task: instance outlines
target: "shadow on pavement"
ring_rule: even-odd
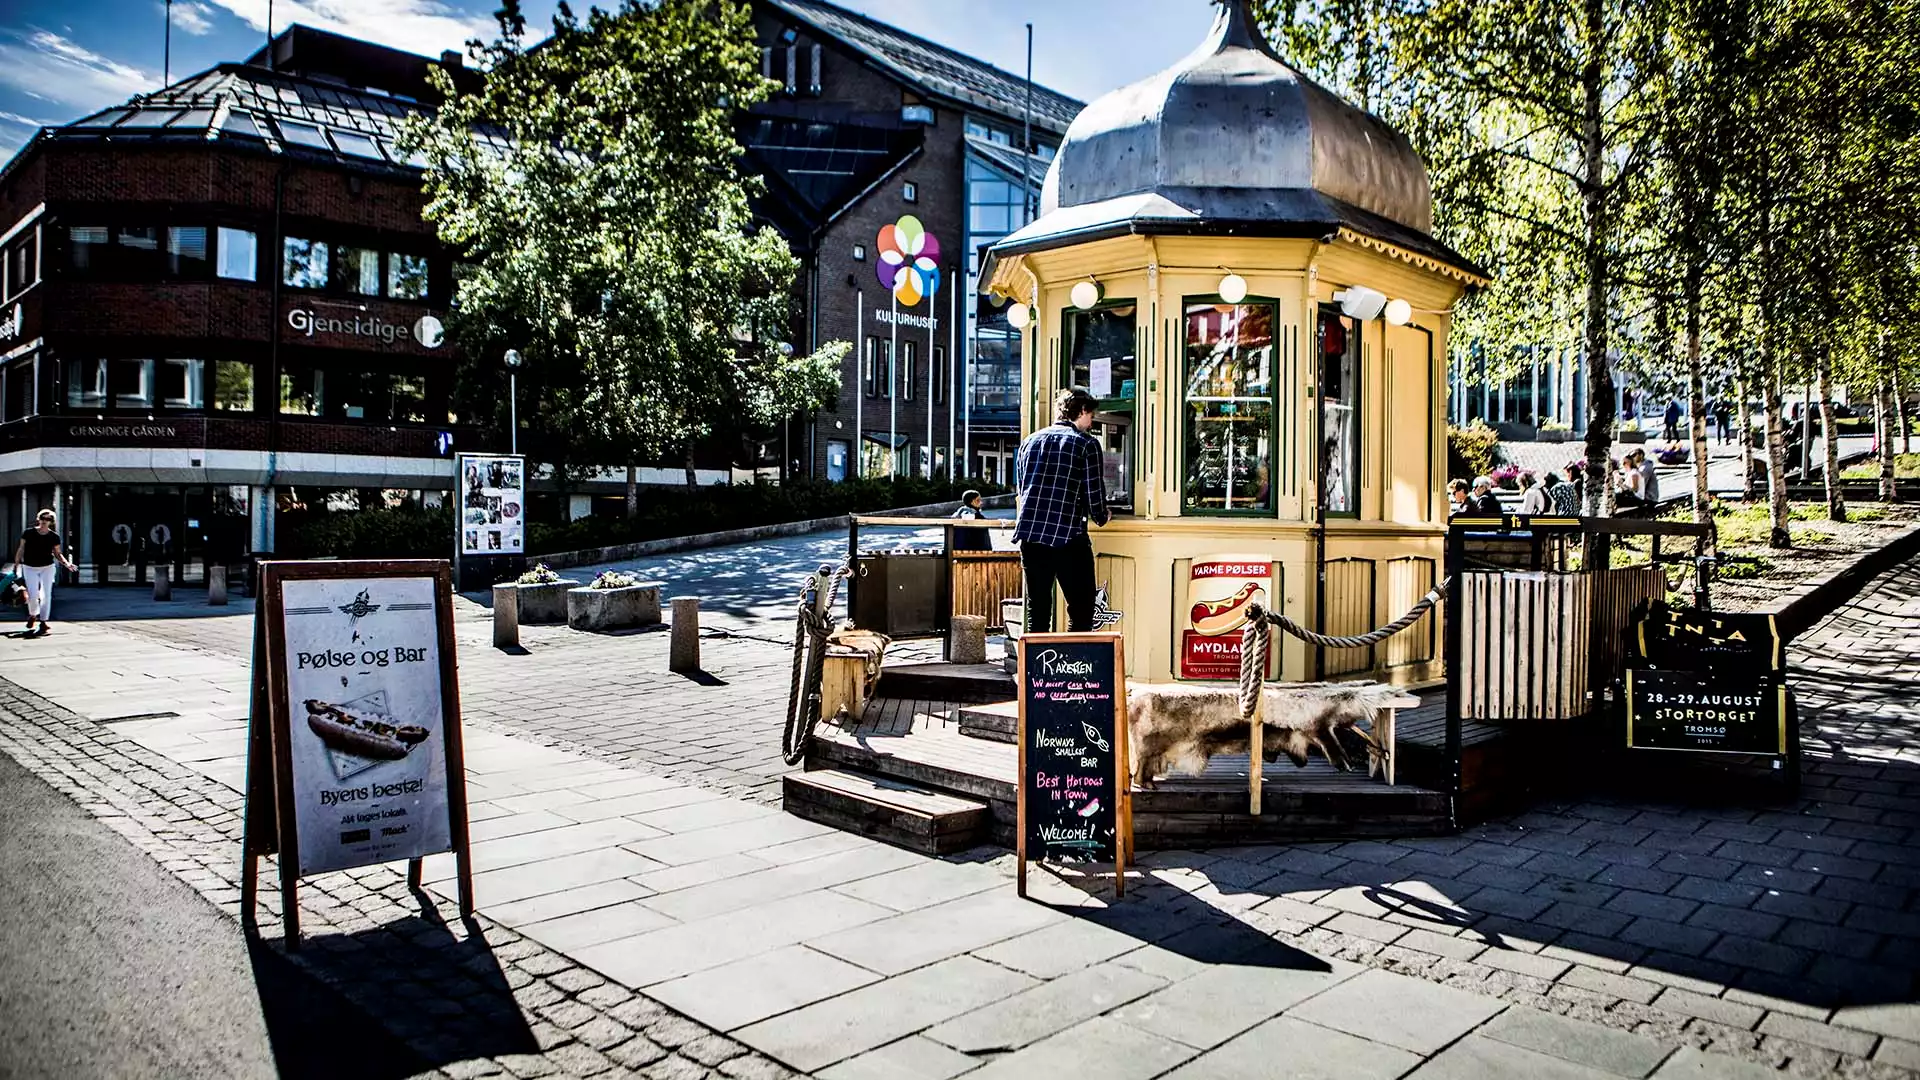
[[[395,1064],[380,1062],[375,1070],[342,1069],[324,1052],[319,1057],[331,1075],[398,1077],[466,1060],[542,1052],[515,999],[508,978],[475,923],[465,934],[455,934],[429,905],[430,915],[414,915],[354,933],[318,934],[305,939],[298,966],[351,998],[356,1016],[342,1016],[343,1026],[325,1029],[340,1042],[379,1037],[391,1043]],[[300,1023],[300,994],[280,980],[295,964],[274,947],[256,942],[253,948],[254,968],[276,1055],[285,1067],[315,1039]]]
[[[249,940],[248,948],[254,980],[276,1069],[283,1078],[326,1080],[344,1075],[373,1080],[397,1080],[426,1070],[429,1066],[388,1032],[386,1026],[316,982],[312,975],[299,970],[285,955],[259,940]]]

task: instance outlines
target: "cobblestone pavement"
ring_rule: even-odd
[[[771,1059],[830,1078],[1036,1074],[1066,1061],[1127,1076],[1266,1076],[1277,1057],[1344,1075],[1761,1076],[1920,1076],[1920,915],[1920,698],[1905,682],[1920,663],[1920,560],[1884,577],[1795,648],[1807,740],[1806,785],[1797,801],[1772,807],[1704,809],[1603,798],[1557,801],[1450,838],[1152,853],[1122,904],[1097,883],[1039,874],[1044,908],[1011,900],[1004,854],[932,861],[812,826],[717,792],[764,796],[766,784],[740,778],[776,737],[764,702],[785,699],[785,647],[743,639],[708,644],[723,688],[638,674],[664,670],[664,636],[530,635],[527,657],[504,657],[483,646],[484,622],[461,621],[463,697],[474,729],[473,790],[481,931],[448,924],[443,902],[421,906],[391,870],[317,878],[306,906],[321,943],[302,959],[455,1075],[494,1067],[590,1074],[604,1049],[655,1047],[654,1075],[781,1074]],[[232,913],[244,672],[233,651],[164,647],[143,627],[81,627],[0,655],[0,675],[74,707],[82,717],[6,692],[0,747],[83,803]],[[734,722],[711,760],[638,754]],[[396,958],[414,990],[364,985],[368,963]],[[533,745],[526,733],[577,746],[591,758]],[[680,716],[697,702],[721,702],[696,722]]]

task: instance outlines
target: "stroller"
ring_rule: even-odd
[[[0,574],[0,603],[9,608],[23,607],[26,600],[26,590],[17,567]]]

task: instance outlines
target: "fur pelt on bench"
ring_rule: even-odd
[[[1133,785],[1150,788],[1156,776],[1201,773],[1212,755],[1250,752],[1250,725],[1241,716],[1237,688],[1162,684],[1128,688],[1128,706]],[[1312,747],[1343,771],[1352,768],[1339,742],[1338,731],[1351,729],[1366,744],[1371,776],[1387,752],[1370,733],[1381,709],[1416,707],[1418,700],[1395,686],[1364,682],[1330,683],[1271,684],[1263,687],[1258,713],[1263,723],[1263,758],[1271,763],[1283,753],[1302,768]],[[1369,730],[1356,726],[1364,719]]]

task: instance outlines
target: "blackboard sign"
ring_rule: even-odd
[[[1028,634],[1019,638],[1019,892],[1025,896],[1025,861],[1114,863],[1117,893],[1122,888],[1130,822],[1128,818],[1124,665],[1120,635],[1102,634]]]
[[[1785,685],[1766,677],[1764,670],[1716,677],[1694,672],[1626,671],[1628,744],[1632,748],[1781,756],[1787,753]]]
[[[1718,612],[1673,605],[1657,600],[1646,603],[1644,612],[1637,611],[1630,651],[1638,667],[1649,666],[1664,670],[1727,673],[1737,673],[1744,677],[1765,672],[1784,673],[1784,643],[1772,614]]]

